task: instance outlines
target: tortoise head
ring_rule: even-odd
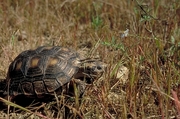
[[[79,70],[76,76],[74,77],[82,80],[83,80],[87,83],[90,84],[96,79],[100,78],[106,69],[106,64],[99,60],[95,59],[84,59],[86,60],[81,60],[81,67],[80,65]]]

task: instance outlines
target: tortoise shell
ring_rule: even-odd
[[[14,61],[10,64],[8,74],[7,81],[8,79],[8,85],[9,95],[14,95],[12,96],[20,95],[22,94],[27,96],[36,95],[36,96],[53,93],[55,91],[59,88],[68,83],[77,72],[78,72],[79,68],[79,54],[76,52],[67,48],[62,47],[58,46],[51,47],[41,46],[34,50],[28,50],[23,52],[16,57]]]

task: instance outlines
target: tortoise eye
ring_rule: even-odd
[[[102,67],[101,66],[97,66],[98,71],[99,70],[102,70]]]

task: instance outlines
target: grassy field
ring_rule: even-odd
[[[108,66],[107,70],[102,77],[86,90],[81,102],[76,101],[66,104],[72,111],[72,115],[68,118],[99,119],[171,119],[180,118],[180,107],[176,95],[172,95],[172,89],[176,92],[178,97],[180,98],[180,50],[180,0],[90,0],[13,0],[0,0],[0,78],[5,80],[9,65],[18,54],[27,49],[33,49],[41,45],[52,46],[60,46],[69,47],[76,50],[86,48],[90,50],[90,55],[94,57],[99,56]],[[38,117],[40,118],[63,118],[63,108],[59,106],[61,103],[54,106],[57,109],[49,108],[50,103],[42,105],[46,111],[42,114],[47,117]],[[122,83],[120,78],[116,76],[123,65],[129,70],[128,79]],[[21,115],[28,112],[27,110],[6,114],[6,111],[2,112],[5,118],[11,117],[18,118],[25,118]],[[38,109],[34,107],[29,108],[25,107],[36,115]],[[123,37],[125,31],[129,30],[128,35]]]

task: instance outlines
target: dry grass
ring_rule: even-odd
[[[94,85],[89,87],[80,103],[75,99],[70,103],[65,105],[73,110],[73,114],[70,118],[77,118],[77,114],[80,118],[91,119],[114,119],[137,118],[156,119],[160,118],[164,119],[175,118],[178,114],[171,96],[171,90],[173,89],[180,95],[178,86],[180,82],[179,72],[180,62],[180,53],[179,49],[180,45],[180,4],[178,0],[165,0],[161,1],[155,0],[128,0],[55,0],[50,1],[46,0],[18,0],[14,1],[8,0],[0,0],[0,78],[5,79],[9,64],[18,54],[24,50],[35,48],[42,45],[58,45],[78,49],[86,47],[92,50],[92,55],[99,55],[103,61],[108,64],[108,69],[103,76],[98,81],[94,82]],[[118,67],[123,65],[126,66],[130,73],[126,84],[118,83],[118,79],[114,78],[116,74]],[[47,107],[51,104],[43,107],[48,109],[46,116],[52,118],[53,113],[58,113],[55,117],[60,118],[63,114],[63,108],[56,106],[56,112],[51,108]],[[130,31],[128,37],[121,38],[120,34],[128,28]],[[60,99],[58,105],[64,104],[66,100]],[[31,108],[32,112],[37,109]],[[20,113],[18,117],[23,118]],[[11,114],[12,117],[17,114]],[[116,65],[117,67],[113,70]]]

